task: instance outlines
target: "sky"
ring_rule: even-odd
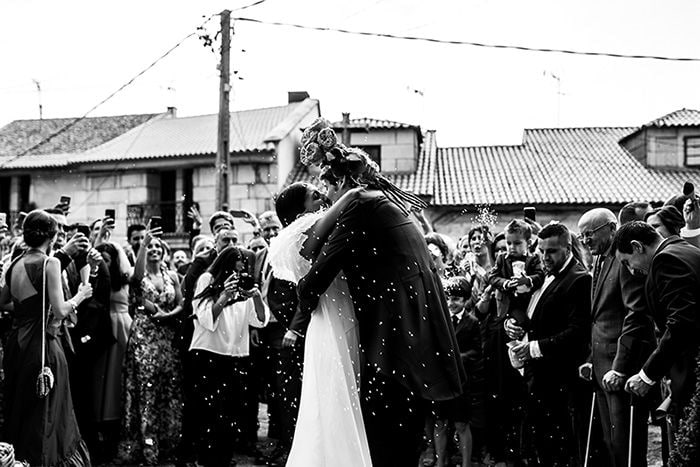
[[[341,112],[349,112],[352,118],[367,117],[400,121],[435,130],[439,146],[519,144],[524,128],[597,126],[637,126],[682,107],[700,109],[700,63],[621,59],[514,51],[340,34],[233,21],[231,110],[285,105],[288,91],[305,91],[320,101],[321,113],[331,120],[341,120]],[[218,12],[250,4],[254,0],[167,0],[76,1],[0,0],[0,125],[39,116],[39,97],[34,80],[40,83],[44,118],[76,117],[84,114],[189,34],[208,17],[205,30],[213,36],[219,28]],[[522,46],[700,58],[699,2],[693,0],[639,1],[605,0],[572,1],[472,0],[268,0],[257,6],[231,14],[264,20],[390,34]],[[180,117],[218,112],[218,57],[193,36],[127,88],[89,115],[93,116],[164,112],[167,106],[176,106]]]

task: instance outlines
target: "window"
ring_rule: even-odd
[[[371,159],[377,163],[381,169],[381,145],[367,145],[363,146],[357,146],[364,151],[369,155]]]
[[[685,138],[685,164],[688,166],[700,166],[700,136],[690,136]]]

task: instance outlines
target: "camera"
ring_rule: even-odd
[[[241,273],[239,276],[238,286],[241,290],[248,291],[254,288],[256,284],[254,278],[249,274],[245,273]]]

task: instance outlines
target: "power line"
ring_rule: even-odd
[[[82,115],[78,117],[50,135],[5,161],[0,166],[0,170],[16,160],[30,153],[56,137],[62,134],[86,118],[91,113],[129,86],[136,80],[155,66],[183,44],[188,39],[198,34],[197,30],[203,26],[212,19],[216,15],[211,15],[193,32],[188,34],[149,65],[126,82],[104,99],[95,105]]]
[[[501,44],[491,44],[471,41],[449,40],[433,38],[400,35],[362,31],[356,31],[336,28],[304,25],[271,21],[265,21],[253,18],[237,17],[233,20],[235,20],[267,25],[290,27],[307,30],[312,30],[383,38],[418,41],[451,45],[463,45],[486,48],[513,50],[530,52],[557,53],[573,55],[606,57],[630,59],[640,59],[681,62],[700,62],[700,58],[696,57],[675,57],[641,54],[626,54],[609,52],[581,51],[566,49],[529,47],[525,46]]]
[[[259,0],[251,4],[231,10],[232,12],[245,10],[246,9],[259,5],[263,3],[268,0]]]

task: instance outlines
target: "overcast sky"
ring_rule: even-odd
[[[437,130],[438,145],[519,144],[524,127],[638,125],[682,107],[700,109],[700,63],[646,61],[510,51],[356,36],[238,22],[234,24],[232,67],[244,79],[233,81],[232,110],[283,105],[290,90],[305,90],[320,101],[323,115],[337,121],[345,110],[353,117],[372,117],[420,124],[424,128]],[[80,116],[196,28],[207,15],[249,4],[254,0],[204,1],[122,0],[118,2],[78,1],[0,0],[0,126],[17,119],[38,118],[38,96],[33,80],[41,82],[44,118]],[[268,0],[261,5],[233,14],[259,19],[403,35],[537,47],[675,56],[700,56],[700,2],[693,0],[648,1],[596,0],[579,1],[413,0]],[[94,112],[91,116],[163,112],[168,105],[177,106],[180,117],[218,112],[218,85],[217,58],[195,36],[124,91]],[[218,28],[218,15],[207,24],[207,30],[214,34]]]

